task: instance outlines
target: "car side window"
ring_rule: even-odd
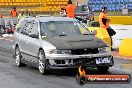
[[[26,22],[21,32],[23,35],[27,35],[28,37],[32,24],[31,26],[31,22]]]
[[[38,22],[34,21],[33,23],[32,21],[32,25],[30,29],[30,34],[34,34],[38,35]]]
[[[16,27],[16,31],[19,33],[21,33],[24,27],[27,22],[27,20],[23,20],[22,22],[17,24]]]

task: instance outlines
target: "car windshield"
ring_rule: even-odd
[[[89,29],[86,29],[83,25],[78,22],[74,21],[76,22],[72,21],[52,21],[48,22],[41,22],[41,36],[49,36],[47,37],[61,36],[76,35],[85,35],[83,34],[88,35],[91,33],[87,30]]]

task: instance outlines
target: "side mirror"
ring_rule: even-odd
[[[95,30],[91,31],[92,34],[95,35],[97,34],[97,30]]]
[[[29,37],[36,38],[38,38],[38,35],[36,34],[31,34],[30,32]]]

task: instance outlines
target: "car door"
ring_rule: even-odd
[[[28,59],[28,51],[27,47],[29,38],[29,34],[30,30],[29,30],[31,26],[31,22],[27,21],[24,25],[23,23],[22,32],[21,30],[21,35],[19,37],[19,41],[21,49],[20,48],[21,52],[21,53],[23,57],[25,60]]]
[[[14,35],[16,42],[17,44],[18,42],[19,47],[21,52],[25,52],[25,42],[26,44],[25,39],[26,34],[25,36],[26,33],[25,28],[25,23],[26,25],[28,21],[26,20],[24,20],[20,23],[19,23],[15,33],[15,37]]]
[[[28,42],[27,49],[28,47],[28,53],[30,56],[30,61],[36,63],[37,61],[38,51],[41,45],[41,43],[39,38],[39,30],[38,32],[39,27],[39,23],[38,22],[33,20],[32,23],[30,30]],[[38,36],[37,38],[31,37],[30,34],[33,34]]]

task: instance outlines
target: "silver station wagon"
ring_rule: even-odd
[[[109,49],[106,43],[102,40],[98,38],[94,37],[94,32],[92,33],[84,26],[78,21],[76,19],[64,17],[33,17],[29,18],[26,18],[20,21],[17,26],[16,30],[14,34],[13,44],[14,56],[16,64],[18,67],[23,66],[29,64],[34,66],[38,68],[41,74],[45,74],[48,71],[52,69],[72,69],[77,68],[81,65],[87,67],[96,67],[100,71],[107,71],[114,63],[113,58]]]

